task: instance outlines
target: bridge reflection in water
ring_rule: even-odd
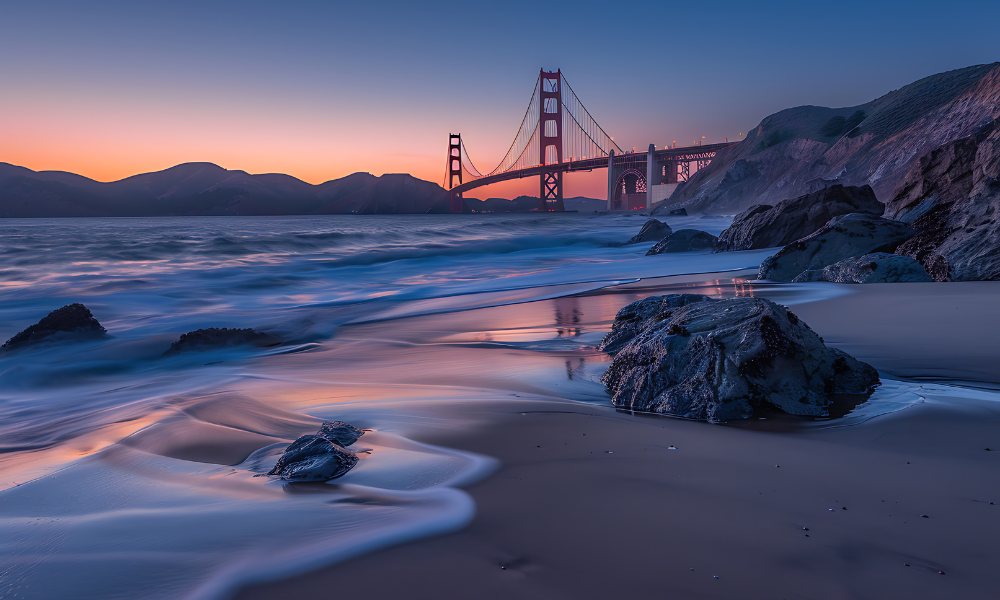
[[[651,143],[645,151],[625,152],[591,115],[561,72],[540,70],[526,112],[507,152],[495,168],[485,173],[479,170],[470,158],[461,134],[450,133],[444,186],[451,192],[451,212],[463,212],[463,194],[473,189],[503,181],[539,176],[539,211],[563,211],[563,178],[567,172],[608,169],[608,210],[648,210],[654,202],[666,199],[662,187],[660,193],[663,197],[656,197],[658,187],[685,182],[691,174],[709,164],[718,152],[734,144],[730,142],[658,149]]]

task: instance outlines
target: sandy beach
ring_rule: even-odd
[[[611,596],[685,598],[989,598],[983,590],[1000,589],[995,547],[1000,531],[1000,406],[991,392],[952,385],[959,380],[992,390],[1000,381],[994,368],[1000,332],[996,282],[842,286],[809,283],[805,288],[843,287],[833,298],[792,303],[792,309],[830,342],[881,368],[886,388],[902,389],[903,403],[865,418],[812,422],[784,419],[725,426],[626,414],[586,397],[577,402],[541,398],[450,404],[449,412],[472,426],[426,434],[425,441],[498,458],[497,473],[467,488],[477,507],[471,525],[456,533],[380,551],[315,573],[245,589],[238,598],[270,598],[330,592],[370,597],[463,598],[574,598]],[[748,292],[739,278],[712,275],[647,281],[573,298],[580,336],[606,328],[617,306],[650,293],[682,290],[727,295]],[[449,340],[522,336],[559,327],[549,316],[563,299],[459,313],[448,320],[467,329],[449,334]],[[432,315],[392,325],[395,330],[430,332],[444,321]],[[810,299],[810,290],[753,285],[753,294]],[[563,351],[569,370],[576,361],[603,360],[595,351]]]

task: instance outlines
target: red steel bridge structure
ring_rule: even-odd
[[[608,211],[648,210],[655,200],[654,186],[685,182],[691,173],[709,164],[719,151],[736,142],[730,142],[658,149],[651,143],[645,151],[624,151],[590,114],[560,70],[548,71],[541,69],[528,106],[508,151],[495,168],[487,172],[480,171],[470,159],[461,134],[450,133],[445,180],[451,195],[450,212],[464,212],[463,194],[473,189],[503,181],[539,176],[539,211],[563,212],[563,180],[566,173],[608,168]]]

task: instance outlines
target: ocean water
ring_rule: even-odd
[[[54,309],[71,302],[84,302],[109,331],[108,339],[45,346],[0,354],[0,597],[132,598],[221,597],[245,582],[289,575],[392,543],[463,527],[476,509],[459,485],[487,475],[496,466],[491,459],[419,442],[425,433],[464,425],[447,403],[548,397],[607,402],[598,379],[603,361],[594,350],[601,328],[582,327],[573,295],[661,276],[755,268],[770,251],[643,256],[650,244],[622,245],[644,222],[640,216],[533,215],[0,220],[0,338],[6,339]],[[288,485],[262,477],[288,442],[330,418],[344,418],[372,430],[356,444],[362,460],[347,476],[329,485]],[[178,335],[202,327],[253,327],[278,335],[285,343],[276,349],[235,349],[164,356]],[[725,218],[670,218],[673,228],[693,227],[717,233],[728,224]],[[507,323],[503,307],[523,304],[518,323]]]

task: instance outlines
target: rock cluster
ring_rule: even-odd
[[[839,350],[827,347],[818,335],[786,308],[762,298],[737,298],[722,300],[675,295],[649,298],[622,308],[603,346],[614,358],[603,379],[616,406],[626,409],[718,422],[747,418],[776,408],[790,414],[816,417],[837,415],[866,400],[880,381],[875,369]]]
[[[804,271],[794,278],[792,282],[825,281],[829,282],[854,284],[875,283],[930,282],[932,279],[921,264],[911,257],[885,253],[872,253],[839,261],[822,269]]]
[[[97,320],[85,305],[78,303],[74,303],[52,311],[38,322],[25,329],[9,339],[0,347],[0,351],[8,351],[59,339],[79,339],[98,338],[106,335],[106,330]]]
[[[866,185],[861,187],[834,185],[818,191],[782,201],[775,205],[758,205],[750,208],[735,217],[732,225],[721,233],[716,248],[720,251],[758,249],[783,246],[808,235],[815,231],[835,217],[851,213],[862,213],[878,216],[882,215],[885,207],[876,197],[871,187]]]
[[[833,219],[815,232],[788,245],[762,263],[757,278],[788,283],[805,271],[816,270],[845,259],[875,252],[892,252],[899,245],[913,235],[913,229],[908,224],[863,213],[850,213]]]
[[[364,434],[363,430],[342,421],[324,422],[317,434],[301,436],[288,446],[268,475],[294,482],[323,482],[343,476],[357,464],[358,458],[356,454],[345,447],[354,443]]]

